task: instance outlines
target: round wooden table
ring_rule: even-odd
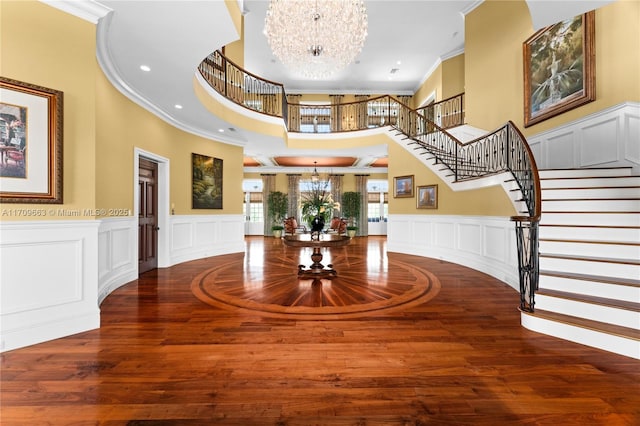
[[[298,276],[301,278],[332,278],[337,276],[337,272],[333,269],[333,265],[330,264],[325,267],[321,262],[323,257],[321,250],[324,247],[341,247],[347,245],[352,240],[348,236],[332,234],[313,233],[309,234],[302,234],[288,235],[283,238],[284,242],[287,246],[298,247],[310,247],[314,249],[311,255],[312,264],[308,268],[303,265],[298,265]]]

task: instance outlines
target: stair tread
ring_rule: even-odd
[[[570,202],[579,201],[594,201],[598,202],[603,201],[635,201],[640,200],[640,197],[615,197],[613,198],[560,198],[556,199],[552,198],[542,199],[543,202],[572,201]]]
[[[587,240],[579,239],[557,238],[539,238],[539,241],[554,242],[582,243],[585,244],[600,244],[617,245],[640,246],[640,242],[636,241],[626,241],[604,240],[592,240],[594,239]]]
[[[579,224],[542,224],[541,222],[540,227],[555,227],[578,228],[599,228],[622,229],[640,229],[640,226],[636,226],[628,225],[629,226],[621,225],[601,225]]]
[[[601,176],[576,176],[554,177],[540,177],[540,181],[547,180],[575,180],[596,179],[618,179],[633,178],[638,176],[630,175],[613,175],[611,176],[607,175]]]
[[[544,288],[537,291],[537,295],[545,295],[570,300],[605,306],[610,307],[618,308],[631,311],[640,312],[640,303],[621,300],[588,295]]]
[[[640,189],[640,186],[634,185],[627,186],[599,186],[577,187],[547,187],[549,188],[542,187],[541,189],[544,191],[556,191],[560,190],[567,191],[565,190],[577,191],[586,190],[601,189],[605,190],[618,189]]]
[[[609,334],[640,341],[640,330],[616,325],[601,322],[553,312],[539,309],[537,309],[533,312],[524,312],[528,315],[584,328],[602,332]]]
[[[544,253],[540,253],[540,257],[574,260],[610,263],[625,264],[640,265],[640,260],[638,259],[607,258],[603,257],[589,256],[566,254]]]
[[[640,280],[631,279],[606,276],[602,276],[591,274],[587,274],[568,272],[545,270],[540,270],[540,275],[551,276],[578,280],[599,282],[617,285],[640,287]]]

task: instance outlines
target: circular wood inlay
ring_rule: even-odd
[[[324,320],[354,318],[385,313],[423,303],[433,298],[440,291],[440,282],[432,273],[415,265],[396,260],[382,251],[372,253],[348,246],[341,248],[323,248],[323,264],[332,264],[338,275],[330,279],[299,278],[297,272],[299,264],[309,264],[310,248],[288,247],[280,243],[275,250],[266,250],[265,258],[253,259],[242,253],[213,258],[218,264],[201,272],[192,280],[191,287],[193,293],[199,300],[216,307],[246,310],[266,316],[299,319],[320,319]]]

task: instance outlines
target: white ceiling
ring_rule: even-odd
[[[386,146],[326,152],[321,147],[311,150],[292,150],[280,139],[237,128],[206,110],[194,95],[193,80],[198,64],[211,52],[239,38],[223,0],[167,0],[161,1],[125,0],[42,0],[47,4],[97,23],[97,56],[102,69],[115,87],[132,100],[178,128],[211,139],[243,146],[246,155],[260,158],[270,171],[269,158],[276,156],[301,156],[320,157],[334,155],[373,159],[386,156]],[[369,25],[368,37],[356,64],[324,81],[294,79],[280,63],[274,60],[262,31],[268,0],[240,0],[245,13],[245,69],[269,80],[283,83],[288,93],[337,93],[412,94],[441,61],[464,51],[464,15],[482,2],[475,0],[366,0]],[[538,28],[598,7],[612,1],[527,0],[534,26]],[[393,79],[389,79],[391,68],[399,68]],[[148,73],[139,69],[143,64],[152,68]],[[367,171],[360,166],[350,172]],[[183,109],[175,109],[177,103]]]

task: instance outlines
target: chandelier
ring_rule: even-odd
[[[265,21],[264,33],[275,56],[287,67],[301,76],[315,78],[324,78],[344,68],[355,59],[362,49],[367,33],[368,23],[364,0],[271,0],[268,9]]]
[[[312,174],[311,175],[311,180],[314,182],[318,182],[320,178],[320,176],[318,172],[316,167],[317,163],[317,161],[314,161],[314,170]]]

